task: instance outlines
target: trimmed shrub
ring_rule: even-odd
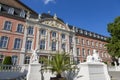
[[[2,64],[7,65],[12,65],[12,60],[11,56],[6,56],[4,59]]]

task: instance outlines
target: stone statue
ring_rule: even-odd
[[[87,60],[85,61],[90,62],[98,62],[102,61],[100,57],[99,56],[99,55],[95,49],[93,51],[93,55],[91,55],[87,56]]]
[[[38,64],[39,62],[39,57],[36,52],[38,50],[35,50],[31,51],[34,53],[32,54],[30,60],[30,64]]]
[[[89,62],[93,62],[93,56],[92,55],[88,55],[87,58],[87,60],[85,61]]]
[[[94,62],[100,62],[101,60],[99,56],[99,55],[95,49],[94,48],[93,53]]]

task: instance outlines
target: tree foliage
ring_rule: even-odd
[[[3,64],[6,65],[12,65],[12,61],[11,56],[6,56],[3,61]]]
[[[120,56],[120,17],[116,17],[118,18],[115,18],[114,22],[108,24],[108,32],[110,33],[110,37],[108,39],[108,44],[106,44],[108,52],[111,56]]]
[[[61,73],[67,70],[71,70],[72,68],[71,67],[70,60],[70,56],[68,54],[64,53],[57,53],[54,55],[52,55],[52,59],[48,60],[45,59],[44,61],[47,67],[47,69],[51,70],[52,72],[56,72],[57,73],[57,77],[61,77]],[[48,68],[48,66],[49,66],[49,67]]]

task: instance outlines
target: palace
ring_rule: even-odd
[[[33,52],[33,50],[37,49],[37,52],[41,59],[42,58],[44,57],[50,59],[52,58],[51,54],[53,55],[58,52],[63,52],[63,51],[70,54],[71,58],[71,60],[77,63],[85,61],[87,56],[93,53],[93,49],[96,49],[98,52],[103,61],[107,62],[111,60],[111,58],[107,51],[106,47],[105,46],[107,37],[90,31],[88,31],[78,27],[70,25],[66,23],[56,15],[57,14],[52,15],[49,13],[43,13],[40,15],[21,2],[20,0],[0,0],[0,62],[1,64],[5,56],[11,56],[13,64],[28,64],[30,61],[30,57]]]

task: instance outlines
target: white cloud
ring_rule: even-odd
[[[44,4],[49,4],[47,3],[51,2],[55,3],[55,0],[43,0],[44,2]]]

